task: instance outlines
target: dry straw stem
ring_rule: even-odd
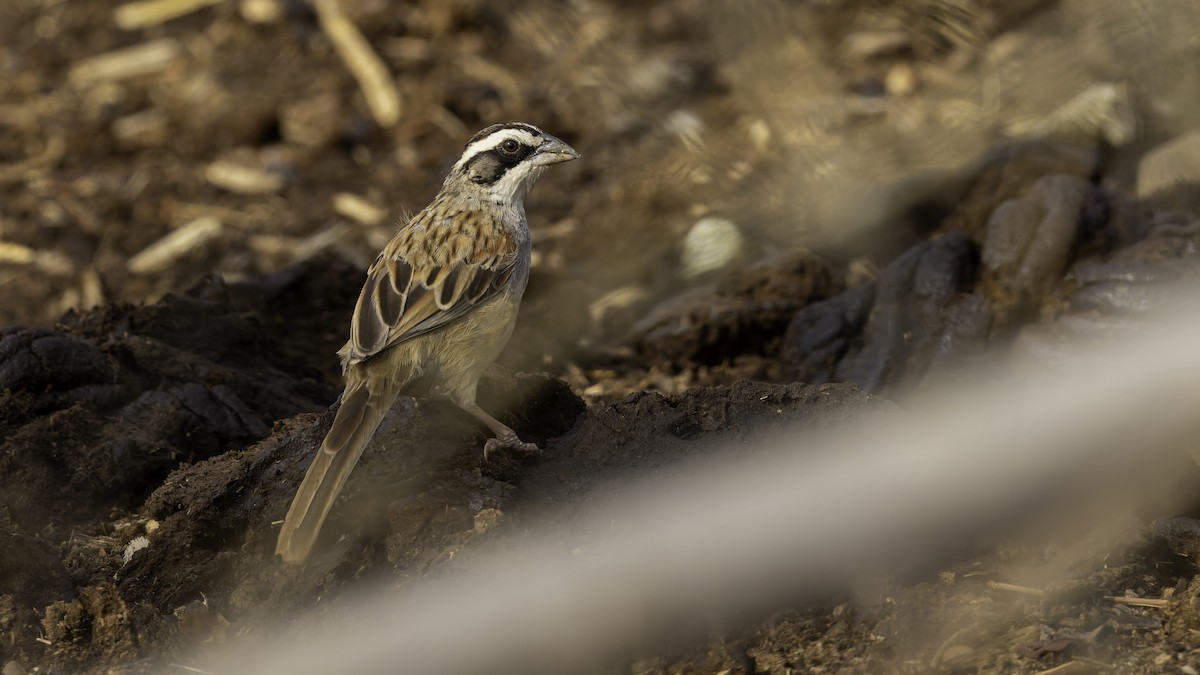
[[[400,118],[400,98],[387,67],[370,46],[363,35],[341,10],[338,0],[314,0],[320,24],[350,71],[360,84],[372,115],[381,127],[387,128],[393,126]]]
[[[155,26],[206,7],[218,4],[225,0],[143,0],[135,2],[131,2],[120,6],[114,11],[114,20],[117,26],[125,30],[135,30]]]
[[[1048,669],[1036,672],[1036,675],[1081,675],[1085,673],[1097,672],[1096,666],[1082,661],[1073,660]]]
[[[283,186],[283,180],[279,176],[257,168],[249,167],[226,160],[216,160],[207,167],[205,174],[206,180],[211,184],[229,191],[242,194],[260,194],[278,192]]]
[[[335,246],[348,235],[349,229],[343,224],[334,224],[313,234],[299,242],[292,254],[293,260],[297,262],[306,260],[322,252]]]
[[[59,276],[68,276],[73,272],[74,267],[69,259],[57,251],[47,250],[38,250],[13,242],[0,241],[0,264],[17,265],[31,265],[48,274]]]
[[[193,250],[221,236],[223,228],[221,221],[210,217],[193,220],[152,244],[132,258],[128,264],[130,271],[141,274],[161,271],[169,266],[172,262]]]
[[[333,209],[340,215],[365,225],[375,225],[382,221],[386,214],[385,210],[373,204],[363,197],[349,192],[340,192],[333,196]]]
[[[988,581],[986,587],[996,590],[1008,591],[1033,596],[1042,596],[1046,593],[1040,589],[1002,582]]]
[[[119,141],[126,143],[143,143],[147,145],[161,145],[166,137],[167,129],[167,118],[158,110],[152,108],[122,116],[114,121],[111,126],[114,137]]]
[[[171,205],[170,215],[172,222],[185,222],[201,218],[210,217],[219,220],[224,224],[236,228],[246,228],[260,221],[249,207],[242,209],[238,209],[203,203],[178,202]]]
[[[166,68],[176,57],[180,51],[179,41],[168,38],[164,38],[82,59],[70,68],[69,79],[74,83],[89,83],[110,80],[118,80],[160,72]]]
[[[103,284],[99,274],[94,267],[88,267],[81,272],[79,278],[80,288],[81,306],[86,307],[95,307],[104,304],[106,298],[104,291]]]
[[[29,264],[33,262],[35,256],[35,252],[32,248],[19,244],[0,241],[0,263],[21,264]]]
[[[1115,603],[1138,607],[1159,608],[1164,608],[1170,606],[1170,600],[1155,598],[1144,598],[1117,596],[1109,596],[1108,599]]]

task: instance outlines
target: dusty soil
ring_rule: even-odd
[[[402,107],[398,122],[381,123],[328,37],[315,6],[299,0],[226,0],[164,23],[122,28],[118,1],[17,0],[0,5],[0,489],[0,659],[5,675],[26,672],[145,672],[200,644],[228,642],[380,578],[401,585],[455,568],[453,559],[551,512],[604,499],[599,488],[723,446],[736,448],[786,426],[836,426],[900,406],[933,375],[950,376],[962,365],[1086,341],[1154,306],[1164,285],[1200,272],[1200,186],[1193,6],[1181,1],[1156,14],[1123,3],[1054,1],[742,3],[342,2],[389,70]],[[602,669],[632,673],[951,672],[1196,672],[1200,667],[1200,584],[1193,584],[1199,527],[1183,513],[1138,513],[1116,538],[987,540],[938,567],[852,589],[715,631],[705,644],[646,645]],[[483,431],[450,405],[402,397],[355,473],[308,565],[285,571],[272,555],[275,531],[341,390],[335,357],[365,268],[401,216],[428,201],[465,138],[483,125],[508,118],[534,122],[572,142],[585,156],[548,174],[528,201],[536,264],[516,336],[482,387],[480,403],[546,450],[538,457],[481,457]],[[1070,580],[1044,589],[1027,571],[1071,553]],[[149,44],[123,71],[95,56]]]

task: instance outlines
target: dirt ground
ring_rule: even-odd
[[[970,364],[1059,349],[1127,324],[1159,301],[1164,286],[1200,272],[1200,65],[1195,40],[1200,4],[1053,1],[629,2],[214,0],[168,20],[145,9],[179,4],[13,0],[0,4],[0,656],[4,674],[163,672],[197,645],[229,643],[382,578],[401,586],[454,569],[455,560],[544,516],[604,500],[604,488],[723,446],[738,448],[793,424],[806,429],[852,425],[865,414],[894,413],[929,380]],[[667,673],[916,672],[1196,673],[1200,668],[1200,584],[1193,583],[1199,526],[1184,513],[1156,512],[1065,540],[1032,535],[985,541],[938,566],[843,590],[712,631],[707,642],[639,646],[596,672]],[[429,201],[467,136],[506,119],[532,122],[572,143],[584,156],[547,174],[527,201],[536,254],[530,285],[513,340],[482,386],[480,403],[545,450],[539,457],[481,456],[483,431],[446,403],[402,397],[354,474],[309,564],[285,571],[273,554],[276,526],[328,425],[341,384],[336,357],[366,267],[402,217]],[[358,81],[332,26],[343,12],[390,74],[383,85]],[[1029,570],[1067,558],[1069,579],[1046,587]],[[1181,481],[1200,484],[1200,470],[1182,458]]]

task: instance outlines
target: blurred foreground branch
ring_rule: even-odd
[[[428,583],[399,596],[364,598],[352,603],[341,626],[326,616],[318,623],[297,627],[271,646],[255,645],[224,654],[218,672],[289,673],[379,673],[403,670],[424,673],[572,672],[651,636],[690,630],[697,635],[712,625],[880,574],[941,560],[966,542],[1009,530],[1036,511],[1039,520],[1067,514],[1094,525],[1162,490],[1181,459],[1179,448],[1194,436],[1200,388],[1200,312],[1190,307],[1118,344],[1075,352],[1052,369],[1043,362],[970,379],[969,395],[951,388],[920,404],[920,413],[887,417],[849,431],[817,437],[782,437],[755,452],[742,450],[700,470],[694,464],[673,477],[622,490],[621,498],[589,513],[568,532],[550,530],[510,539],[493,557],[462,574]]]

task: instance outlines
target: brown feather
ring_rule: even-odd
[[[491,289],[494,273],[488,274],[478,273],[467,281],[466,288],[464,295],[469,301],[476,304],[480,302]]]
[[[459,280],[463,276],[461,267],[454,267],[443,279],[437,293],[437,302],[439,309],[444,310],[450,309],[458,298],[459,291],[461,290],[459,286]]]
[[[478,211],[451,211],[442,201],[435,201],[397,234],[371,268],[353,317],[347,363],[360,363],[391,347],[459,320],[488,298],[503,290],[510,279],[516,260],[516,243],[492,216]],[[471,237],[460,234],[451,240],[447,221],[455,219]]]
[[[375,286],[370,307],[376,310],[379,318],[384,325],[390,327],[396,324],[402,316],[407,303],[407,295],[401,292],[396,292],[395,287],[391,284],[378,283],[379,279],[373,279]]]
[[[389,258],[384,260],[387,268],[387,272],[393,291],[398,294],[403,294],[410,284],[412,277],[412,269],[406,261],[395,258]]]
[[[287,562],[301,562],[307,557],[333,504],[368,443],[394,401],[406,377],[360,378],[352,375],[333,423],[300,484],[281,528],[276,551]]]
[[[363,352],[373,352],[379,349],[386,341],[390,325],[386,324],[372,299],[378,279],[370,276],[362,289],[353,314],[350,339],[357,349]]]
[[[499,290],[508,284],[514,268],[510,266],[501,270],[498,270],[491,284],[494,289]]]

